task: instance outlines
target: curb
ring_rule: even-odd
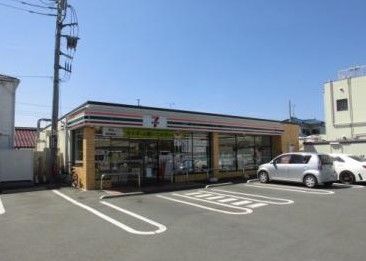
[[[146,194],[143,192],[127,192],[129,193],[114,194],[116,195],[110,194],[106,194],[99,197],[100,200],[105,199],[114,198],[123,197],[139,195]]]
[[[252,183],[257,182],[260,180],[256,178],[257,179],[253,179],[247,180],[246,184],[247,183]]]
[[[232,182],[225,182],[227,183],[222,183],[214,184],[206,185],[205,188],[208,189],[206,188],[217,187],[231,185],[235,184]]]

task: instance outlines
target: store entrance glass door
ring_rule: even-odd
[[[157,178],[158,168],[158,142],[156,141],[141,141],[139,144],[140,147],[139,150],[141,154],[141,158],[143,159],[143,163],[142,180],[143,184],[149,184],[157,182],[158,176]]]

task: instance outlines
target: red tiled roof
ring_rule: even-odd
[[[20,127],[15,127],[14,144],[14,148],[18,149],[21,148],[35,148],[36,144],[37,130],[36,128]]]

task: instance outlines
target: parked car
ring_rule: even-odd
[[[335,170],[337,173],[339,181],[346,184],[351,184],[356,182],[365,181],[366,181],[366,159],[356,156],[352,155],[340,154],[331,154],[332,158],[333,156]]]
[[[259,166],[257,173],[259,181],[265,183],[274,180],[297,182],[305,184],[307,187],[312,188],[319,185],[331,186],[337,179],[337,175],[335,172],[333,165],[333,159],[328,154],[306,153],[286,153],[275,158],[268,163]]]

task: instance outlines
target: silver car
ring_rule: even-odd
[[[286,153],[275,158],[270,162],[259,166],[257,173],[259,181],[263,183],[267,183],[271,180],[275,180],[297,182],[305,184],[307,187],[312,188],[319,185],[331,186],[338,179],[334,169],[332,159],[328,154],[306,153]]]

